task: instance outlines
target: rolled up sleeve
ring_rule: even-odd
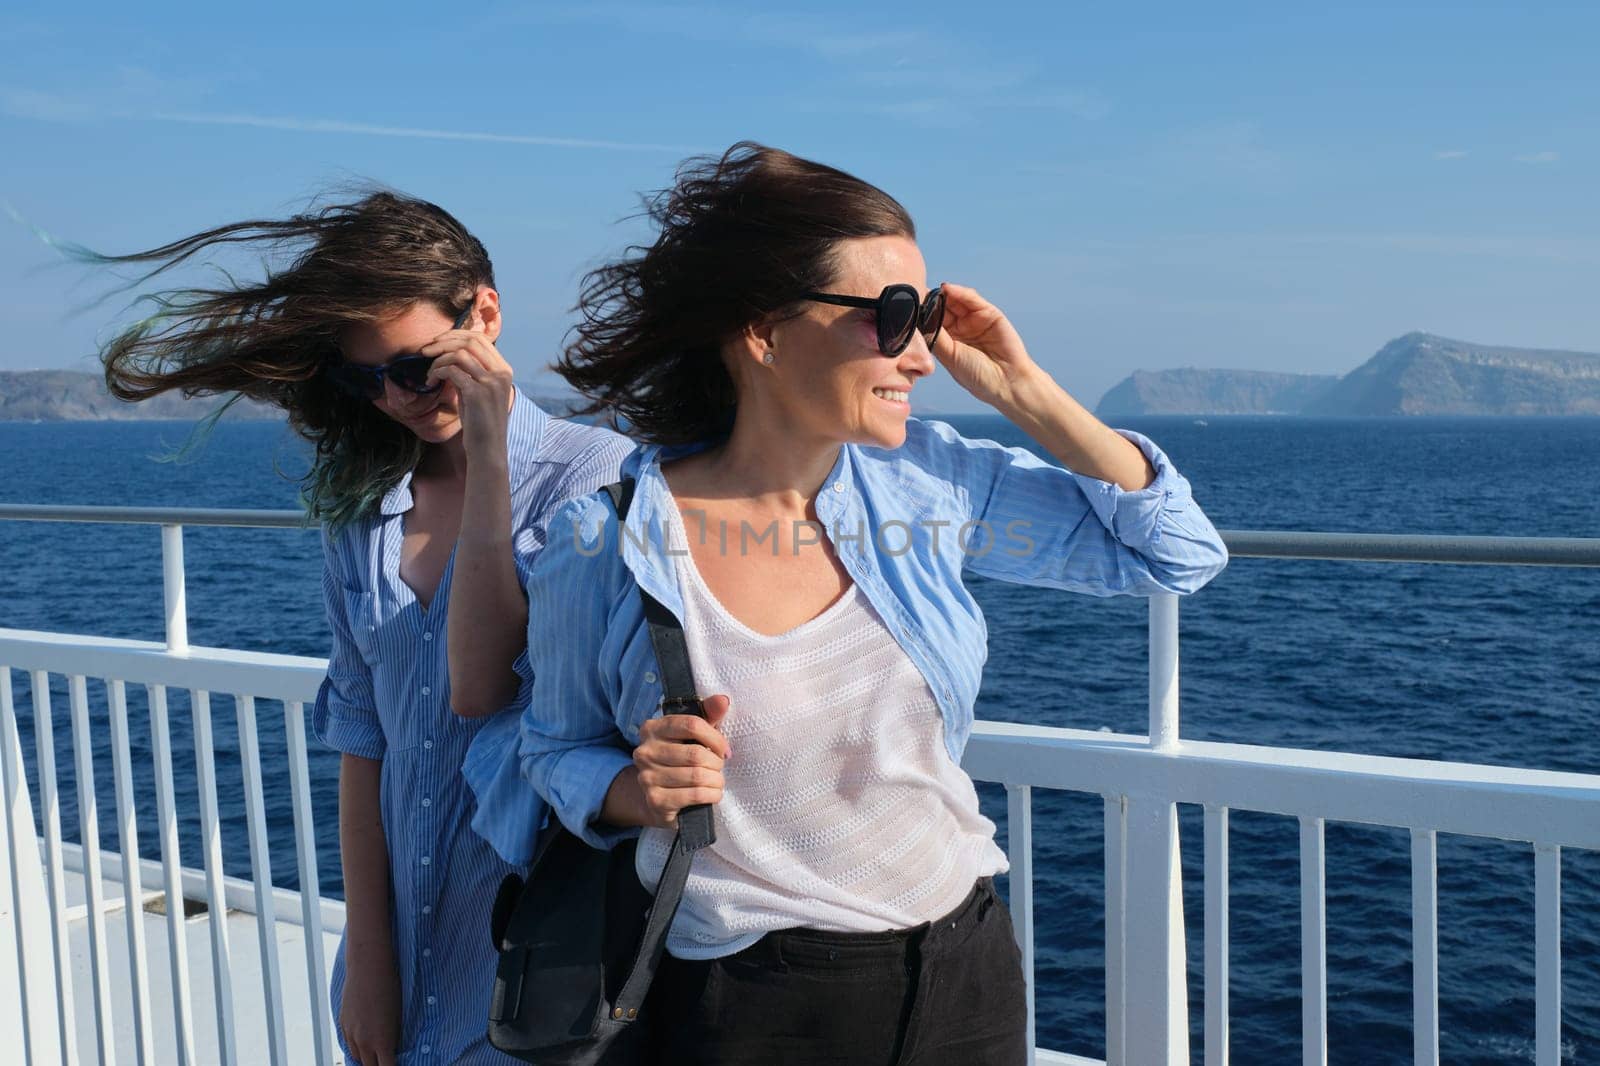
[[[1198,590],[1225,567],[1228,555],[1220,536],[1193,498],[1190,486],[1159,447],[1138,432],[1116,431],[1139,448],[1157,473],[1150,485],[1134,491],[1053,464],[1024,449],[960,437],[951,427],[929,424],[941,440],[954,474],[965,487],[973,521],[981,523],[988,541],[966,555],[966,568],[990,578],[1105,596],[1164,592],[1187,594]]]
[[[344,753],[380,761],[386,753],[387,745],[376,705],[372,675],[355,639],[347,609],[343,572],[336,543],[324,532],[323,589],[326,615],[332,635],[327,671],[312,709],[311,725],[314,735],[323,743]]]
[[[607,745],[567,747],[535,754],[524,745],[524,773],[544,795],[568,829],[594,847],[609,848],[621,840],[637,835],[637,828],[608,826],[600,821],[601,808],[612,783],[621,771],[634,764],[628,750]]]

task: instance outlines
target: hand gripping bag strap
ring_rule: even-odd
[[[686,642],[679,619],[641,586],[639,592],[647,626],[657,660],[663,690],[662,709],[667,713],[704,714],[696,689]],[[679,838],[690,854],[716,841],[711,808],[706,804],[681,810],[679,817]],[[636,482],[630,478],[605,486],[617,512],[619,525],[625,520],[631,506]],[[619,527],[619,545],[623,535]]]
[[[613,1017],[629,1020],[636,1018],[662,955],[670,926],[679,906],[694,852],[715,842],[714,819],[709,805],[699,805],[679,812],[678,830],[658,884],[639,948],[628,977],[613,1005]],[[662,708],[672,713],[704,714],[696,692],[684,632],[676,616],[641,587],[639,591],[663,686]],[[627,517],[636,484],[631,478],[605,486],[621,524]]]

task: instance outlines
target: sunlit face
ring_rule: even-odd
[[[368,366],[379,366],[401,355],[414,353],[451,328],[454,320],[434,304],[423,301],[395,314],[372,322],[356,323],[346,327],[340,334],[340,347],[344,360]],[[461,430],[457,390],[447,382],[437,391],[422,396],[400,388],[385,378],[383,396],[371,402],[386,416],[403,425],[426,443],[436,444],[451,440]]]
[[[935,361],[924,338],[918,332],[904,351],[891,359],[879,352],[874,311],[807,302],[801,316],[778,323],[772,330],[773,372],[780,386],[774,398],[797,429],[828,441],[894,448],[903,443],[911,407],[910,395],[916,382],[934,372]],[[828,293],[876,298],[887,284],[912,284],[923,298],[927,294],[926,266],[914,240],[899,236],[849,239],[837,245],[838,274],[825,289]]]

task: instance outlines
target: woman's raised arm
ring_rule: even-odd
[[[465,717],[481,717],[502,709],[516,695],[519,682],[512,666],[523,647],[528,610],[516,567],[507,437],[509,414],[513,402],[532,402],[517,397],[511,369],[492,342],[499,319],[498,301],[480,289],[482,330],[468,328],[448,331],[421,352],[436,357],[429,380],[454,383],[459,397],[466,468],[461,519],[452,571],[447,634],[452,710]]]

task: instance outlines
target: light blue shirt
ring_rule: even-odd
[[[401,992],[400,1063],[515,1063],[486,1044],[487,1017],[497,959],[489,937],[489,911],[501,878],[513,869],[468,828],[476,805],[459,772],[469,744],[486,720],[461,719],[451,711],[446,640],[453,555],[426,610],[399,575],[404,516],[413,507],[409,473],[383,498],[376,512],[325,538],[324,594],[333,641],[327,672],[312,713],[312,731],[325,743],[345,753],[381,761],[380,810],[390,859],[393,938]],[[510,413],[507,437],[516,567],[525,580],[545,542],[549,519],[562,501],[612,482],[632,444],[614,433],[551,418],[519,392]],[[344,943],[340,943],[332,978],[332,1008],[337,1021],[346,978]],[[500,716],[515,724],[531,693],[526,683]]]
[[[1226,566],[1227,552],[1220,538],[1163,452],[1141,434],[1122,432],[1149,458],[1158,476],[1143,490],[1132,491],[1052,465],[1024,449],[962,437],[946,424],[911,419],[905,444],[893,450],[844,445],[814,507],[844,568],[922,675],[942,713],[948,754],[958,764],[973,726],[973,710],[987,653],[986,621],[963,581],[965,573],[1104,596],[1196,591]],[[503,715],[476,737],[463,772],[480,799],[477,828],[508,861],[526,863],[548,807],[578,836],[602,848],[637,832],[597,823],[602,802],[615,775],[630,764],[642,722],[657,714],[662,691],[637,589],[643,587],[681,620],[682,604],[674,557],[662,546],[668,509],[674,506],[660,463],[695,449],[643,447],[626,460],[623,473],[637,478],[635,499],[621,534],[604,493],[571,501],[550,524],[550,542],[528,577],[531,698],[519,721]],[[729,529],[729,550],[739,550],[740,531]],[[744,550],[774,550],[750,536]],[[701,535],[692,520],[685,523],[691,537]]]

